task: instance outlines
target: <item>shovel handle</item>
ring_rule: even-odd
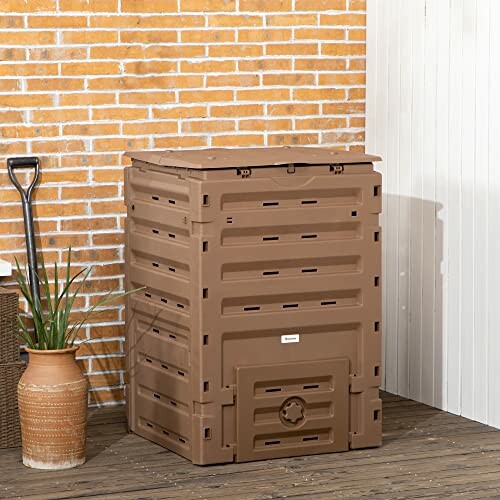
[[[7,168],[9,177],[11,181],[20,193],[23,201],[30,201],[32,192],[38,181],[40,166],[40,161],[38,157],[17,157],[7,159]],[[26,190],[22,187],[17,178],[14,170],[24,168],[34,168],[34,175],[31,183]]]

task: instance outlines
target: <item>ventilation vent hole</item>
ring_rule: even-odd
[[[378,421],[380,417],[380,410],[376,409],[375,411],[374,409],[373,419],[374,421]]]
[[[304,269],[303,268],[302,273],[316,273],[318,270],[315,268],[311,268],[313,269]]]
[[[279,240],[279,236],[270,236],[268,237],[263,237],[262,240],[265,241],[277,241]]]
[[[176,269],[172,267],[169,267],[168,269],[170,272],[174,272],[175,274],[176,270]]]
[[[352,211],[351,214],[352,217],[357,217],[357,211]]]
[[[165,298],[161,298],[161,302],[166,303],[168,303],[168,300]]]
[[[209,204],[209,198],[208,194],[203,194],[202,198],[202,202],[203,206],[208,206]]]
[[[246,311],[258,311],[260,310],[260,306],[251,306],[249,307],[244,307],[243,310]]]
[[[316,204],[319,202],[316,200],[302,200],[301,204],[306,205]]]
[[[377,275],[374,279],[374,286],[377,287],[379,286],[379,278]]]
[[[162,431],[164,435],[169,436],[170,436],[170,433],[167,431],[164,430]]]
[[[274,445],[278,445],[282,442],[279,440],[276,440],[272,441],[265,441],[265,445],[268,446]]]
[[[279,206],[279,202],[263,202],[263,204],[261,204],[265,207],[272,206]]]
[[[203,241],[202,244],[202,250],[203,252],[207,252],[208,250],[208,241]]]
[[[159,234],[159,230],[155,229],[152,230],[153,233],[158,235]]]
[[[155,393],[153,393],[153,397],[157,399],[161,399],[160,395],[159,395]]]
[[[204,381],[203,384],[203,390],[204,392],[208,392],[209,390],[209,381]]]
[[[154,328],[151,330],[155,333],[159,334],[160,332],[160,330],[156,328]]]
[[[169,233],[168,236],[170,238],[174,238],[175,240],[176,236],[176,235],[172,233]]]
[[[280,388],[269,388],[265,390],[265,392],[270,393],[277,392],[281,392],[282,389]]]
[[[176,306],[179,308],[183,309],[186,307],[182,304],[177,303]]]
[[[378,332],[380,328],[380,322],[376,321],[375,323],[374,321],[374,331]]]
[[[202,293],[202,295],[203,299],[207,299],[208,297],[208,288],[203,288]]]
[[[203,335],[203,345],[206,345],[204,346],[208,345],[208,335]]]
[[[374,369],[374,374],[377,378],[378,377],[380,372],[380,368],[379,366],[375,366]]]
[[[319,388],[319,384],[313,384],[311,385],[304,385],[303,388],[305,390],[317,389]]]
[[[226,219],[226,223],[230,224],[234,222],[233,221],[232,217],[227,217]]]
[[[152,363],[152,360],[148,358],[145,358],[145,361],[149,363]]]
[[[159,266],[159,264],[154,262],[153,261],[152,266],[158,268]]]
[[[298,308],[299,306],[299,304],[283,304],[282,307],[285,308]]]
[[[178,375],[179,375],[183,377],[185,376],[185,373],[179,370],[177,371]]]
[[[333,300],[331,301],[323,301],[321,302],[321,306],[334,305],[338,304],[337,303],[337,302]]]
[[[278,271],[264,271],[263,274],[265,276],[278,275],[281,273]]]
[[[146,421],[146,426],[151,427],[149,428],[153,428],[154,427],[151,423],[147,422]]]
[[[152,199],[155,201],[159,201],[159,197],[157,196],[152,196]]]
[[[169,368],[167,365],[163,364],[161,364],[161,367],[164,369],[168,370]]]
[[[313,436],[311,437],[305,437],[303,438],[303,442],[314,441],[320,440],[318,436]]]
[[[175,335],[171,334],[169,334],[169,338],[173,338],[172,339],[176,340],[177,337]]]
[[[374,187],[374,196],[376,197],[380,196],[380,190],[381,186],[379,185],[375,186]]]
[[[374,233],[374,240],[375,242],[379,242],[380,237],[380,233],[378,231]]]
[[[151,298],[151,294],[147,293],[145,293],[145,295],[147,298]]]
[[[177,405],[178,404],[174,401],[170,401],[170,403],[171,405],[176,407]]]
[[[204,428],[204,439],[211,439],[211,429],[209,428]]]
[[[171,199],[170,200],[169,198],[168,203],[171,204],[175,205],[176,203],[176,201]]]
[[[314,239],[318,237],[318,235],[316,234],[309,234],[305,235],[302,235],[301,238],[304,239]]]
[[[186,442],[186,440],[184,439],[179,437],[178,439],[181,443],[185,444]]]

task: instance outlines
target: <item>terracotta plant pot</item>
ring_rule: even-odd
[[[34,350],[26,348],[29,353],[29,364],[18,385],[19,411],[20,415],[23,453],[23,464],[31,468],[56,470],[74,467],[85,463],[85,452],[88,394],[88,383],[75,360],[75,356],[78,346],[60,350]]]

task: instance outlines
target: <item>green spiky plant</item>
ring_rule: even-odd
[[[60,282],[58,265],[54,263],[54,292],[52,298],[50,284],[45,263],[41,262],[41,274],[36,274],[40,283],[42,304],[38,299],[32,295],[27,272],[23,272],[16,258],[17,275],[16,279],[22,294],[26,300],[33,319],[37,339],[35,340],[20,315],[17,316],[20,328],[20,336],[30,349],[45,350],[55,350],[68,348],[73,346],[80,330],[91,315],[98,312],[98,308],[138,291],[134,290],[115,294],[116,290],[111,290],[94,305],[87,310],[83,312],[81,319],[72,324],[70,318],[75,300],[79,295],[94,267],[85,268],[71,276],[71,248],[69,248],[64,280]],[[80,281],[76,280],[81,277]]]

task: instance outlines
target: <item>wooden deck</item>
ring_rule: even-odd
[[[97,409],[91,411],[88,445],[88,461],[84,466],[67,471],[53,472],[30,470],[21,465],[19,449],[0,450],[0,498],[20,498],[53,499],[91,497],[125,499],[249,499],[301,498],[324,499],[351,497],[367,497],[371,499],[406,498],[440,498],[454,496],[465,498],[500,498],[500,431],[411,401],[384,394],[384,444],[381,448],[326,455],[322,455],[240,464],[199,467],[137,436],[126,433],[123,408]]]

